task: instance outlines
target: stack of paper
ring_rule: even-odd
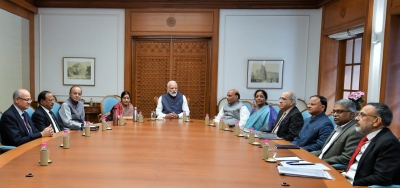
[[[286,167],[297,168],[317,169],[324,170],[330,170],[330,168],[321,163],[312,163],[305,161],[292,162],[290,161],[281,161],[282,166]]]
[[[317,178],[328,179],[332,180],[333,178],[329,173],[320,169],[315,169],[299,168],[287,167],[283,166],[279,166],[277,167],[279,174],[283,175],[292,176],[306,177]]]

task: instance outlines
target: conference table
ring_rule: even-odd
[[[83,131],[70,131],[70,149],[64,149],[60,147],[63,133],[59,132],[52,137],[48,137],[37,139],[0,155],[0,187],[94,187],[227,187],[231,188],[240,187],[267,187],[271,188],[280,187],[284,181],[293,188],[339,188],[353,187],[350,183],[338,172],[318,158],[303,149],[277,149],[277,156],[297,156],[308,161],[322,163],[331,168],[330,173],[334,178],[333,180],[296,177],[279,175],[276,167],[278,163],[269,163],[261,159],[262,149],[248,143],[248,139],[234,136],[233,132],[220,130],[216,127],[206,126],[202,120],[194,120],[190,122],[174,119],[152,121],[145,119],[143,123],[134,122],[126,120],[126,126],[111,126],[113,130],[101,131],[91,131],[90,137],[82,136]],[[46,142],[50,151],[50,158],[53,162],[46,166],[40,166],[38,162],[39,158],[39,152],[42,142]],[[283,140],[277,140],[272,143],[289,144]],[[28,173],[33,173],[33,177],[26,177]]]

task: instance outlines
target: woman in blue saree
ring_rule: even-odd
[[[276,120],[277,116],[277,112],[266,102],[268,98],[268,97],[267,93],[263,90],[260,89],[255,92],[254,97],[255,103],[256,101],[256,106],[251,110],[250,116],[245,125],[245,128],[249,129],[253,127],[255,131],[264,131],[262,132],[270,131],[272,130]]]

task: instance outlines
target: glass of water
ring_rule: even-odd
[[[156,111],[151,111],[151,120],[154,121],[156,120]]]

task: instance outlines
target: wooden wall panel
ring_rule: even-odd
[[[387,104],[393,113],[393,120],[390,128],[397,137],[400,137],[400,81],[400,52],[400,15],[392,15],[389,10],[387,19],[385,37],[384,44],[384,48],[382,74],[381,87],[380,102]]]
[[[395,8],[395,7],[399,7],[400,5],[400,0],[391,0],[391,4],[388,4],[388,7]]]
[[[368,2],[370,0],[342,0],[335,3],[331,4],[324,7],[323,22],[323,27],[324,34],[331,34],[336,32],[345,30],[358,25],[362,25],[367,14]]]
[[[208,33],[213,33],[213,12],[181,12],[131,12],[130,17],[131,17],[130,30],[132,32],[185,32]]]
[[[319,67],[318,90],[318,94],[323,96],[327,98],[328,102],[328,107],[326,112],[328,113],[332,111],[334,103],[336,99],[336,92],[338,76],[337,73],[338,69],[339,53],[339,42],[326,36],[322,36],[321,43],[320,60]]]

